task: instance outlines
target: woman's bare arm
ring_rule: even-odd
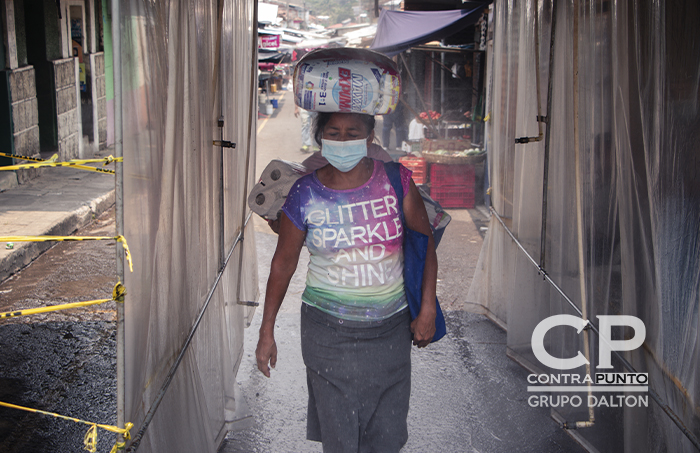
[[[279,237],[275,253],[272,260],[270,274],[268,279],[258,344],[256,350],[256,356],[258,368],[265,376],[270,377],[270,369],[268,364],[274,368],[277,361],[277,349],[274,337],[274,326],[276,317],[298,263],[300,252],[304,243],[306,232],[298,229],[283,212],[280,219]]]

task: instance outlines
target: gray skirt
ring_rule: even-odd
[[[303,358],[307,369],[308,400],[307,439],[322,442],[324,452],[342,453],[347,452],[398,452],[408,439],[407,418],[410,397],[411,349],[410,316],[407,309],[385,320],[364,322],[341,320],[303,302],[301,313],[301,341]]]

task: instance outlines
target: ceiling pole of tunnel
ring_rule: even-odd
[[[440,113],[443,117],[445,113],[445,70],[440,71],[441,79],[441,84],[440,105]],[[445,65],[445,53],[441,51],[441,60],[440,64],[444,69]]]
[[[534,17],[535,39],[535,66],[536,85],[537,109],[538,141],[543,139],[542,123],[544,119],[541,112],[540,67],[540,57],[539,20],[538,18],[539,14],[539,0],[537,0]]]
[[[243,204],[241,222],[241,234],[243,234],[247,222],[245,219],[247,208],[246,198],[249,190],[248,188],[251,159],[250,159],[254,134],[256,130],[255,123],[253,121],[254,115],[257,120],[257,98],[257,89],[250,89],[250,96],[248,116],[248,125],[249,123],[246,151],[245,169],[244,188],[242,192],[243,196]],[[253,34],[251,45],[252,49],[252,58],[254,62],[257,61],[257,47],[258,37],[257,32],[258,2],[254,2],[254,8],[253,14],[254,19]],[[237,304],[244,305],[250,305],[245,301],[241,301],[241,288],[244,247],[242,247],[239,253],[238,274],[237,285],[236,289],[237,295]],[[257,79],[257,65],[253,64],[251,67],[251,82]]]
[[[556,25],[556,17],[558,0],[552,0],[552,22],[550,36],[550,47],[548,72],[547,117],[548,118],[546,131],[544,152],[543,179],[542,213],[541,228],[541,237],[540,260],[539,264],[540,268],[545,269],[546,259],[545,260],[546,246],[547,199],[548,193],[548,180],[549,160],[551,136],[551,116],[552,100],[553,78],[554,49]]]
[[[579,45],[579,0],[573,0],[573,89],[574,143],[576,202],[578,263],[579,271],[578,277],[580,290],[582,320],[588,321],[587,307],[588,303],[586,287],[586,269],[584,259],[583,224],[582,211],[583,207],[581,185],[580,140],[579,113]],[[587,361],[586,366],[586,375],[591,376],[590,353],[590,338],[589,329],[584,328],[583,337],[584,355]],[[592,427],[595,422],[594,406],[588,405],[589,417],[587,421],[575,421],[576,428],[585,428]],[[590,380],[587,385],[589,400],[592,395],[591,384]]]
[[[430,101],[429,110],[436,111],[435,102],[434,90],[435,88],[435,80],[436,76],[435,69],[435,64],[431,62],[430,67]],[[435,54],[431,50],[430,57],[431,60],[435,60]],[[438,134],[436,137],[437,139],[441,138]],[[430,118],[430,114],[428,111],[428,115]]]
[[[428,112],[429,109],[427,108],[425,103],[414,79],[412,73],[409,69],[402,52],[400,56],[405,68],[407,69],[406,73],[407,72],[421,104],[425,112]],[[432,133],[438,138],[438,132],[433,122],[432,118],[430,114],[428,114],[428,119]]]
[[[538,0],[534,1],[536,5],[534,17],[535,51],[535,67],[537,106],[537,111],[536,120],[538,127],[538,135],[535,137],[519,137],[515,139],[515,144],[527,144],[531,142],[537,142],[543,140],[542,124],[547,122],[548,116],[541,116],[541,104],[540,81],[540,54],[539,49],[540,45],[539,32],[539,25],[538,14],[539,16]]]
[[[224,196],[225,192],[224,181],[224,120],[225,122],[224,113],[223,90],[222,88],[223,78],[220,73],[221,69],[221,56],[223,12],[224,4],[225,0],[218,0],[218,9],[216,31],[215,56],[213,75],[212,88],[214,86],[212,104],[212,109],[215,110],[217,105],[217,94],[219,108],[217,126],[218,124],[219,139],[222,146],[218,146],[219,156],[219,262],[219,268],[222,269],[225,258],[225,203]]]
[[[122,97],[121,72],[121,35],[120,2],[112,0],[111,4],[112,36],[113,76],[114,104],[114,153],[117,158],[123,157]],[[116,350],[117,362],[116,366],[117,380],[117,426],[121,428],[125,427],[125,318],[124,303],[116,303],[116,336],[117,346]],[[115,165],[115,213],[116,235],[124,235],[124,197],[123,184],[124,178],[123,163]],[[118,280],[124,282],[124,250],[121,242],[116,243],[116,260]],[[121,443],[125,441],[123,436],[119,433],[117,441]]]

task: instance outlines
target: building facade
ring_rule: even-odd
[[[5,68],[0,72],[0,152],[36,158],[48,157],[56,153],[60,161],[89,157],[106,145],[107,131],[105,65],[102,38],[102,0],[71,0],[59,2],[48,0],[3,0],[2,5],[2,18],[0,25],[4,43],[1,58]],[[0,172],[0,190],[21,184],[41,173],[36,170],[19,170],[15,172]],[[13,165],[23,161],[0,156],[0,166]]]

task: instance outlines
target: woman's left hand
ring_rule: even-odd
[[[410,327],[413,334],[413,344],[420,348],[425,347],[431,342],[436,330],[435,324],[436,314],[436,289],[438,265],[433,236],[424,203],[415,183],[411,180],[409,193],[404,199],[403,209],[408,228],[424,234],[428,237],[428,246],[423,276],[421,309],[418,315],[412,322]]]
[[[436,315],[435,312],[429,313],[425,310],[421,310],[418,316],[411,322],[410,329],[413,334],[413,345],[414,345],[420,348],[425,347],[429,345],[435,333],[435,319]]]

